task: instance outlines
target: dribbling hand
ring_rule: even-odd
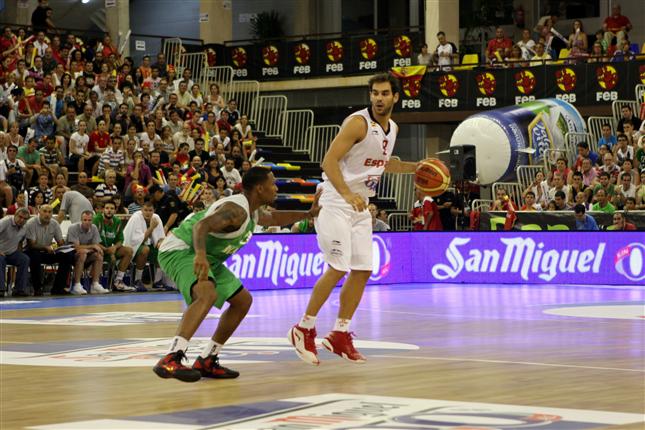
[[[350,193],[342,196],[348,204],[351,205],[354,210],[358,212],[361,212],[367,209],[367,205],[363,197],[354,193]]]

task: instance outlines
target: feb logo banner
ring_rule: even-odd
[[[401,105],[402,109],[418,109],[422,107],[420,97],[422,85],[422,81],[426,72],[426,66],[408,66],[406,67],[395,67],[391,69],[391,73],[400,80],[401,86],[401,90],[404,96],[401,99]]]

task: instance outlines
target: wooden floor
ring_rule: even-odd
[[[309,291],[289,290],[256,292],[251,312],[221,356],[221,363],[242,372],[236,380],[204,380],[191,384],[157,378],[150,369],[167,348],[184,305],[174,293],[151,293],[94,297],[6,299],[0,302],[0,428],[119,429],[259,428],[247,417],[309,402],[328,405],[329,393],[341,393],[361,405],[376,404],[379,396],[393,404],[402,398],[429,399],[445,403],[444,409],[419,401],[418,411],[381,424],[362,425],[310,419],[306,427],[301,416],[291,418],[293,426],[261,428],[454,428],[503,429],[525,427],[499,417],[516,409],[495,404],[518,405],[539,429],[582,429],[591,428],[642,429],[645,409],[645,290],[565,286],[427,285],[418,284],[368,288],[351,327],[368,362],[362,366],[349,363],[324,351],[320,368],[301,363],[286,344],[285,333],[304,311]],[[319,339],[331,328],[339,305],[336,291],[321,313],[318,324]],[[574,409],[583,424],[569,425],[567,419],[539,426],[540,417],[560,415],[550,408]],[[189,351],[190,360],[200,351],[199,343],[211,335],[217,321],[217,310],[205,321]],[[493,404],[486,413],[485,407],[457,410],[454,401]]]

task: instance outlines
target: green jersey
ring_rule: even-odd
[[[106,224],[102,213],[97,213],[93,219],[93,224],[97,226],[99,233],[102,246],[109,247],[118,242],[123,243],[124,238],[123,235],[122,223],[120,219],[115,216],[113,216],[111,224]]]
[[[224,262],[229,256],[233,254],[248,242],[252,236],[253,231],[255,227],[255,221],[249,212],[249,208],[248,201],[242,193],[215,201],[208,209],[189,215],[179,226],[172,230],[172,236],[167,237],[162,243],[160,251],[163,252],[193,248],[193,230],[197,222],[212,214],[222,205],[226,203],[234,203],[244,208],[247,214],[247,218],[241,227],[236,231],[228,233],[210,233],[206,241],[206,252],[208,260],[212,264]]]

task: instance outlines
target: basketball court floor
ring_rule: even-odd
[[[0,299],[0,428],[5,429],[350,429],[443,429],[464,430],[529,429],[644,429],[645,402],[645,289],[616,287],[429,284],[369,286],[352,325],[358,347],[369,359],[364,365],[351,364],[321,349],[321,365],[315,368],[300,361],[285,340],[286,331],[302,315],[310,290],[255,291],[252,311],[220,356],[222,364],[242,372],[235,380],[204,380],[191,384],[157,378],[151,367],[166,351],[184,306],[177,293],[159,293],[61,298]],[[213,309],[187,351],[191,362],[215,328],[219,311]],[[338,305],[337,289],[317,320],[319,338],[332,327]]]

